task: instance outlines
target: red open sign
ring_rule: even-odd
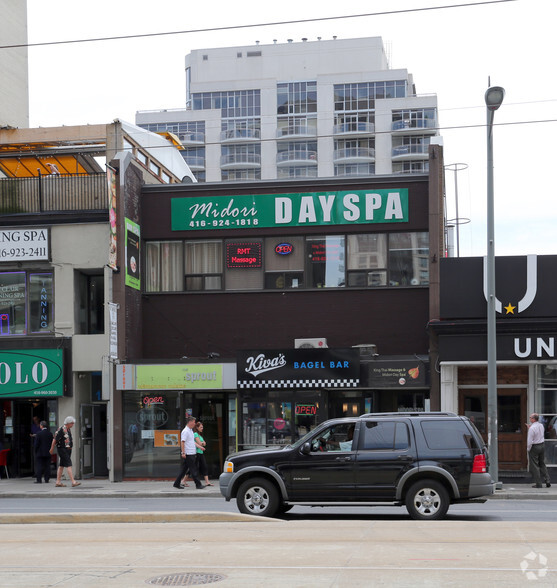
[[[280,255],[288,255],[292,253],[293,251],[293,245],[289,243],[280,243],[275,246],[275,253],[279,254]]]
[[[317,406],[314,404],[296,404],[295,410],[295,414],[306,415],[316,415],[317,413]]]

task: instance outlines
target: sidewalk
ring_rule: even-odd
[[[75,497],[100,498],[106,497],[117,498],[147,498],[151,497],[182,498],[189,496],[202,497],[221,497],[218,480],[210,480],[214,485],[197,490],[193,481],[184,489],[173,488],[173,480],[110,482],[107,478],[78,480],[82,485],[72,488],[69,480],[64,480],[66,487],[55,487],[56,478],[51,479],[49,483],[35,484],[34,478],[2,479],[0,481],[0,498],[19,498],[58,497],[67,498],[68,496]]]
[[[90,479],[80,480],[81,486],[72,488],[69,481],[63,481],[68,485],[63,488],[55,487],[55,479],[51,480],[49,484],[35,484],[33,478],[4,479],[3,477],[0,481],[0,498],[17,498],[60,497],[65,498],[69,496],[76,497],[100,498],[104,497],[137,498],[161,497],[168,498],[182,498],[190,496],[201,497],[221,497],[218,480],[211,480],[212,486],[197,490],[193,482],[189,482],[189,486],[182,490],[174,488],[172,480],[111,482],[106,479]],[[489,499],[514,499],[557,500],[557,484],[553,484],[551,488],[534,489],[530,480],[520,479],[520,481],[504,482],[501,490],[497,490]]]

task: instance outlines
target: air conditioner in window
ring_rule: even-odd
[[[326,348],[328,347],[326,338],[301,338],[299,339],[295,339],[295,348],[304,348],[308,349],[313,348],[319,349],[320,348]]]

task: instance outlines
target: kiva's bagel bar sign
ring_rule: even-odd
[[[200,198],[172,198],[171,203],[171,226],[173,231],[220,229],[239,229],[281,227],[294,227],[408,222],[408,189],[390,189],[343,191],[279,194],[216,196]]]

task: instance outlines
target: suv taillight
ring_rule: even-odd
[[[487,473],[487,467],[486,456],[483,454],[478,454],[474,458],[472,469],[472,473]]]

